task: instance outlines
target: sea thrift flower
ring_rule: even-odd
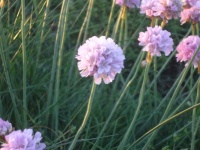
[[[183,9],[183,11],[181,13],[181,24],[183,24],[187,22],[189,22],[196,23],[200,21],[200,1],[196,2],[195,4],[188,8]]]
[[[142,0],[141,3],[140,9],[140,13],[145,14],[146,14],[146,16],[150,18],[155,17],[155,14],[159,12],[159,10],[155,8],[160,8],[162,10],[164,9],[162,5],[160,4],[159,0]]]
[[[4,136],[12,131],[12,127],[11,123],[10,123],[7,121],[5,121],[0,118],[0,136]]]
[[[140,46],[144,46],[143,51],[151,52],[150,53],[150,55],[153,56],[161,56],[161,52],[164,52],[167,57],[173,50],[173,42],[172,38],[170,38],[171,33],[165,30],[161,30],[163,29],[159,26],[155,26],[154,28],[150,27],[147,27],[147,31],[145,32],[141,32],[140,31],[138,40],[140,41],[139,44]]]
[[[166,20],[173,19],[171,18],[178,19],[176,18],[180,17],[180,15],[182,8],[182,1],[180,0],[159,0],[160,4],[162,4],[163,7],[160,7],[158,4],[154,9],[158,10],[157,11],[155,14],[156,16],[160,16],[162,19]]]
[[[47,146],[43,143],[40,143],[41,139],[42,139],[40,131],[35,133],[37,134],[33,135],[33,130],[31,129],[26,129],[22,132],[21,130],[14,131],[10,133],[11,134],[5,136],[6,143],[4,143],[2,144],[2,148],[0,150],[42,150]]]
[[[78,52],[77,56],[76,54],[76,59],[79,60],[78,65],[78,69],[82,71],[80,73],[82,77],[94,76],[94,81],[96,84],[100,84],[102,79],[107,84],[113,81],[117,73],[120,73],[123,67],[123,62],[125,58],[122,49],[110,38],[105,39],[107,38],[105,36],[101,36],[100,38],[93,36],[94,37],[88,39],[85,44],[79,47]]]
[[[195,53],[198,49],[200,45],[200,38],[197,36],[188,36],[188,37],[182,40],[179,44],[176,49],[177,49],[178,54],[176,54],[177,60],[178,61],[182,62],[183,61],[187,62],[186,65],[187,66],[190,60],[191,60]],[[198,52],[192,63],[193,63],[194,67],[196,68],[200,62],[200,52]]]
[[[180,15],[180,13],[182,9],[182,4],[181,0],[142,0],[141,7],[140,5],[141,13],[145,13],[148,17],[159,17],[165,20],[168,20],[173,18],[177,19]]]
[[[121,6],[125,5],[130,8],[134,8],[135,6],[139,8],[140,4],[140,0],[116,0],[116,4],[120,5]]]

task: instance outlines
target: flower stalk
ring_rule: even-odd
[[[95,92],[96,86],[97,85],[93,82],[91,91],[90,96],[88,100],[87,110],[83,121],[75,136],[74,141],[73,139],[71,146],[70,144],[69,150],[73,150],[75,146],[75,143],[76,145],[78,139],[84,128],[86,124],[90,114],[93,100]]]

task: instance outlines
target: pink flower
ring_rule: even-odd
[[[164,7],[160,4],[159,0],[142,0],[141,3],[140,9],[140,13],[145,14],[146,14],[147,17],[152,18],[150,17],[155,17],[155,14],[160,12],[164,10]],[[160,9],[157,9],[158,8]]]
[[[161,11],[159,12],[161,13],[155,14],[161,17],[163,19],[169,20],[173,18],[176,19],[179,17],[180,17],[180,15],[182,8],[182,1],[180,0],[159,0],[159,2],[163,5],[164,9]],[[155,8],[159,10],[161,8]]]
[[[142,0],[141,7],[140,5],[141,10],[141,13],[145,13],[148,17],[159,17],[166,20],[173,19],[171,18],[177,19],[180,15],[182,8],[182,4],[181,0]]]
[[[189,22],[196,23],[200,21],[200,1],[196,2],[193,6],[192,4],[191,7],[183,9],[183,11],[181,13],[181,24],[183,24],[187,22]]]
[[[10,133],[12,130],[12,124],[7,121],[5,121],[0,118],[0,136],[5,136],[5,135]]]
[[[43,143],[40,143],[41,139],[42,139],[41,134],[40,132],[36,132],[36,134],[35,135],[31,135],[33,134],[33,130],[31,129],[26,129],[22,132],[21,130],[11,132],[10,134],[5,136],[6,143],[4,143],[2,144],[2,148],[0,148],[0,150],[42,150],[47,146]]]
[[[123,67],[123,62],[125,58],[122,49],[110,38],[105,39],[107,38],[105,36],[101,36],[100,38],[93,36],[86,41],[86,43],[79,47],[78,52],[77,56],[76,54],[76,58],[79,62],[78,63],[78,67],[81,72],[80,73],[82,77],[92,76],[94,77],[94,81],[96,84],[100,84],[102,79],[107,84],[113,81],[117,73],[120,73]]]
[[[178,61],[182,62],[183,61],[187,62],[186,65],[187,66],[189,62],[192,58],[197,50],[198,50],[200,43],[200,38],[197,36],[188,36],[188,37],[182,40],[179,44],[176,49],[177,49],[178,54],[176,54],[177,60]],[[198,52],[192,63],[193,63],[193,64],[195,68],[198,67],[198,63],[200,63],[200,52]]]
[[[130,8],[134,8],[135,6],[139,8],[140,2],[140,0],[116,0],[116,4],[121,5],[119,6],[125,5]]]
[[[140,31],[138,40],[140,41],[139,44],[140,46],[144,46],[143,51],[147,51],[150,52],[151,56],[157,55],[155,56],[161,56],[161,52],[164,52],[167,57],[173,50],[173,42],[172,38],[170,38],[171,33],[165,30],[161,30],[163,29],[159,26],[155,26],[154,28],[150,27],[147,27],[147,31],[145,32],[141,32]]]

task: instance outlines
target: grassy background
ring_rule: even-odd
[[[43,135],[43,140],[47,145],[47,149],[67,149],[82,121],[85,113],[92,82],[92,78],[81,78],[78,71],[75,56],[77,52],[77,48],[84,43],[86,39],[94,35],[101,36],[106,34],[109,17],[111,11],[112,1],[103,0],[95,1],[92,5],[92,0],[72,0],[68,1],[34,0],[25,1],[25,5],[19,1],[15,0],[8,0],[3,8],[1,8],[0,33],[0,49],[1,57],[0,76],[1,80],[0,85],[0,115],[2,118],[10,121],[16,129],[32,128],[36,131],[39,130]],[[107,85],[103,84],[97,86],[91,114],[88,122],[76,145],[76,149],[88,150],[95,145],[97,149],[117,149],[134,116],[136,110],[138,106],[138,101],[141,94],[140,90],[143,82],[144,67],[141,67],[141,61],[146,58],[138,45],[138,33],[146,30],[146,27],[150,25],[150,20],[141,15],[138,9],[127,10],[127,20],[126,24],[128,28],[120,24],[116,34],[114,31],[120,11],[120,6],[114,6],[108,36],[113,38],[124,50],[125,58],[125,67],[122,72],[112,83]],[[126,142],[126,149],[148,131],[159,123],[169,103],[172,102],[168,112],[164,119],[194,104],[197,91],[197,82],[198,76],[195,69],[184,70],[184,64],[177,63],[173,52],[168,58],[164,56],[157,58],[157,68],[155,72],[154,67],[154,62],[150,67],[144,93],[142,93],[144,99],[136,121],[133,126]],[[190,148],[192,132],[192,110],[162,126],[152,138],[150,135],[138,142],[129,149],[142,149],[145,143],[148,149],[179,149]],[[171,32],[175,47],[186,34],[191,34],[189,31],[191,25],[188,24],[181,26],[179,20],[172,20],[166,25],[165,29]],[[120,96],[122,96],[115,112],[97,143],[95,143],[104,125]],[[200,148],[199,141],[199,116],[195,119],[196,141],[196,148]],[[123,96],[122,92],[129,81],[131,81]],[[182,70],[185,72],[185,77],[181,74]],[[150,143],[146,142],[151,139]],[[197,110],[197,117],[199,113]]]

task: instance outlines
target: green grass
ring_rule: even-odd
[[[197,70],[191,69],[194,66],[184,67],[184,64],[176,62],[175,53],[175,49],[178,43],[185,37],[192,34],[189,23],[181,26],[179,20],[173,20],[166,24],[165,29],[171,32],[174,43],[174,52],[168,57],[163,56],[157,58],[146,68],[141,66],[141,61],[145,59],[146,53],[141,51],[142,47],[138,46],[138,33],[146,30],[146,27],[150,25],[150,20],[143,15],[140,14],[138,9],[127,9],[126,18],[122,20],[120,16],[122,9],[111,1],[104,0],[100,1],[92,0],[81,0],[58,1],[44,0],[38,1],[34,0],[26,1],[14,1],[6,1],[5,6],[1,8],[0,33],[0,117],[11,122],[16,129],[32,128],[36,131],[42,132],[43,140],[46,144],[48,149],[56,150],[57,149],[68,149],[82,123],[87,108],[87,104],[93,82],[92,78],[82,78],[79,73],[75,57],[78,47],[84,43],[87,39],[93,36],[100,36],[105,35],[112,38],[123,48],[126,59],[124,68],[112,83],[97,85],[89,117],[86,124],[77,141],[74,149],[80,149],[84,150],[93,149],[105,150],[124,149],[148,149],[153,150],[161,149],[165,150],[172,149],[182,149],[187,148],[196,149],[200,149],[199,138],[199,119],[200,112],[198,107],[190,110],[175,118],[172,116],[194,105],[199,103],[199,77]],[[163,124],[162,122],[171,117],[174,119]],[[152,128],[156,127],[160,122],[162,125],[150,132]],[[161,24],[160,20],[157,24]]]

